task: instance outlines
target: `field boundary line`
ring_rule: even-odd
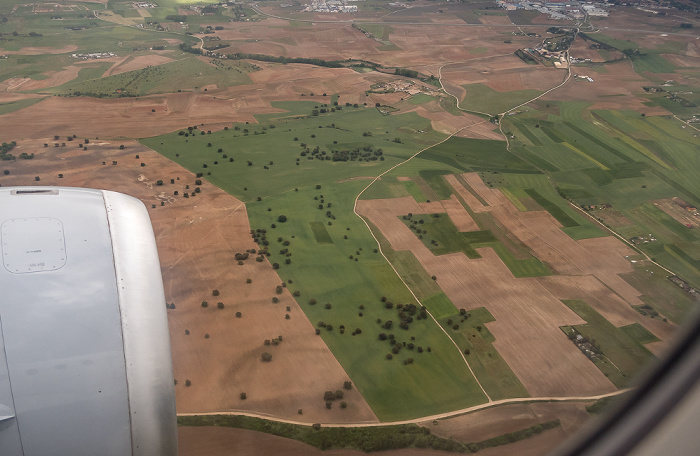
[[[405,160],[393,166],[380,174],[376,177],[356,196],[353,209],[354,214],[363,222],[377,244],[379,252],[392,269],[403,284],[419,305],[425,307],[419,299],[414,292],[403,279],[390,260],[388,259],[383,250],[380,242],[375,235],[368,222],[357,211],[357,206],[360,196],[372,185],[384,175],[413,159],[423,152],[445,142],[466,128],[482,123],[484,121],[465,126],[452,133],[444,139],[432,145],[426,147],[420,150]],[[437,321],[437,320],[426,307],[426,312],[457,349],[465,364],[474,378],[477,384],[486,397],[489,404],[493,402],[469,364],[464,354],[452,337],[447,332]]]
[[[568,402],[582,402],[595,401],[606,398],[621,395],[632,390],[632,387],[612,392],[591,396],[517,398],[503,399],[489,402],[450,412],[406,420],[386,422],[370,422],[366,421],[350,423],[321,423],[323,427],[339,428],[383,427],[410,424],[417,424],[423,422],[451,418],[505,405],[525,403]],[[310,426],[315,423],[296,420],[277,418],[267,414],[242,411],[217,411],[213,412],[179,412],[176,416],[234,416],[238,415],[275,421],[283,423],[306,426]]]

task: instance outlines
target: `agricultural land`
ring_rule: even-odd
[[[700,285],[700,12],[682,2],[665,10],[602,4],[560,10],[489,1],[235,2],[210,3],[190,0],[28,3],[0,0],[0,186],[90,186],[137,196],[148,208],[158,245],[170,326],[181,454],[359,454],[366,451],[417,456],[474,451],[486,455],[542,455],[575,433],[598,409],[633,386],[639,371],[663,355],[687,316],[698,308]]]

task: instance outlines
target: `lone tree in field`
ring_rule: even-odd
[[[278,218],[278,222],[283,223],[287,221],[287,217],[284,215],[280,215]]]
[[[270,354],[271,353],[265,352],[261,354],[261,359],[266,362],[270,362],[272,359],[272,355]]]
[[[220,293],[218,289],[216,289],[212,291],[212,295],[215,296],[219,296]]]

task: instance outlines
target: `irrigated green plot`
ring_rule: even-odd
[[[566,305],[588,323],[572,327],[582,335],[589,339],[593,345],[599,346],[604,358],[596,360],[595,363],[618,388],[626,387],[634,375],[654,357],[642,344],[639,339],[648,339],[648,336],[644,334],[637,328],[622,329],[616,327],[585,302],[578,300],[562,300]]]
[[[493,346],[495,339],[486,327],[485,323],[496,321],[486,308],[480,308],[469,310],[461,310],[457,313],[441,318],[440,323],[450,335],[463,352],[470,366],[492,400],[496,400],[517,397],[529,397],[529,394],[517,377]]]

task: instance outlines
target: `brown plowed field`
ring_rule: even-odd
[[[437,282],[457,308],[486,307],[497,321],[486,324],[497,340],[493,344],[533,396],[549,395],[596,394],[614,390],[613,386],[593,364],[563,335],[559,326],[583,323],[581,319],[561,303],[560,299],[584,299],[617,326],[638,322],[661,339],[668,340],[675,325],[644,318],[630,306],[642,304],[639,292],[618,275],[633,270],[625,256],[635,253],[613,236],[575,241],[562,231],[558,222],[546,211],[520,212],[499,190],[487,187],[475,172],[459,176],[447,176],[447,180],[474,212],[488,212],[518,240],[561,275],[551,277],[516,279],[491,248],[477,249],[483,258],[470,260],[462,253],[435,256],[397,217],[420,208],[411,197],[360,202],[357,209],[375,224],[395,249],[412,251],[429,274],[437,276]],[[656,343],[655,352],[663,349],[663,344]],[[489,205],[479,203],[477,195]]]
[[[496,339],[494,346],[533,396],[560,395],[590,395],[613,391],[614,387],[603,375],[564,335],[559,326],[584,323],[584,322],[542,286],[531,281],[515,278],[491,248],[479,249],[482,259],[468,259],[463,253],[435,256],[397,217],[410,212],[418,213],[411,197],[393,199],[360,201],[357,210],[375,225],[389,241],[394,249],[411,251],[425,268],[428,274],[437,276],[437,282],[457,308],[472,309],[485,306],[497,321],[486,324]]]
[[[478,231],[479,227],[456,197],[455,195],[452,195],[450,199],[442,201],[442,205],[449,216],[451,220],[459,231],[463,232]]]
[[[664,108],[657,106],[650,106],[644,105],[649,100],[636,96],[644,92],[642,86],[649,85],[649,81],[635,73],[631,63],[627,60],[604,65],[608,72],[598,73],[589,68],[571,68],[574,73],[587,75],[594,79],[593,83],[572,78],[566,85],[545,96],[541,100],[559,100],[563,99],[578,101],[595,102],[589,109],[633,110],[644,112],[648,115],[663,115],[668,113]]]
[[[129,57],[120,59],[102,75],[105,77],[141,69],[151,66],[157,66],[174,61],[175,60],[164,55],[154,54],[143,55],[130,58]]]
[[[35,159],[4,163],[12,174],[1,178],[2,185],[35,185],[34,175],[41,177],[39,184],[101,188],[123,192],[141,199],[149,209],[159,250],[167,302],[176,304],[176,309],[168,310],[175,371],[177,406],[179,412],[200,411],[246,410],[299,420],[298,409],[303,409],[303,419],[313,422],[373,421],[377,419],[357,390],[346,391],[347,409],[325,410],[324,391],[341,389],[348,377],[287,290],[278,295],[274,287],[282,282],[267,261],[257,262],[252,257],[239,266],[233,254],[257,247],[250,237],[245,205],[235,198],[204,182],[201,193],[195,198],[183,198],[186,183],[194,187],[195,175],[134,141],[125,141],[125,150],[117,148],[123,142],[91,141],[87,151],[77,148],[77,141],[67,142],[67,147],[43,148],[44,140],[21,142],[13,152],[36,153]],[[264,346],[263,341],[281,336],[284,340],[278,345]],[[263,352],[270,352],[274,359],[267,363],[260,360]],[[247,400],[240,400],[240,392],[247,392]],[[271,303],[272,296],[279,297],[279,304]],[[218,297],[211,296],[214,289],[221,291]],[[207,308],[200,306],[203,300],[210,302]],[[164,181],[163,187],[155,184],[160,178]],[[224,309],[216,308],[219,301],[224,303]],[[191,387],[185,387],[185,379],[192,382]]]

